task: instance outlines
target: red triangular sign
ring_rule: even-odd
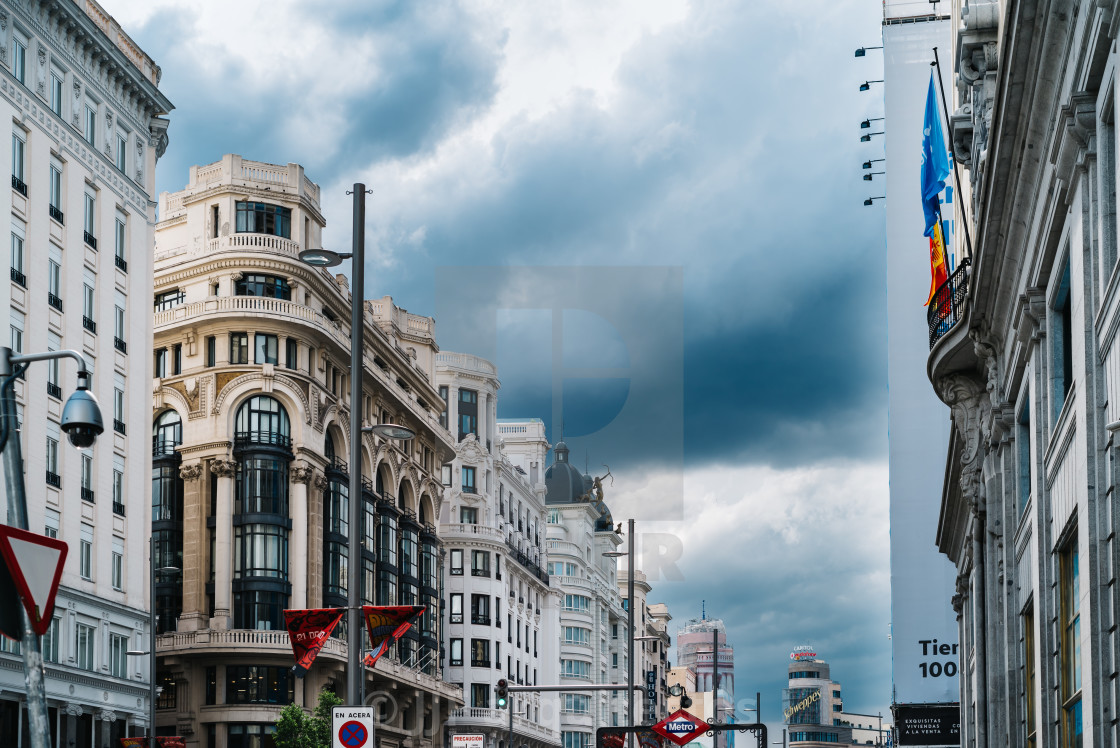
[[[0,525],[0,553],[14,581],[35,633],[41,636],[46,633],[51,623],[56,595],[61,578],[68,547],[63,541],[5,525]]]

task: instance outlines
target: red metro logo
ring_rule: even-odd
[[[697,737],[704,734],[709,728],[708,724],[683,709],[674,713],[651,727],[654,731],[680,746],[684,746]]]

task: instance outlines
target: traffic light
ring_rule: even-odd
[[[508,682],[504,679],[498,679],[496,687],[497,691],[496,704],[497,708],[506,708],[508,701]]]

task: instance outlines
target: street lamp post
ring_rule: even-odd
[[[628,716],[632,724],[637,725],[634,713],[634,608],[635,573],[634,557],[635,545],[635,520],[630,518],[627,525],[628,549],[626,553],[616,552],[609,552],[602,555],[610,557],[617,557],[626,556],[628,560],[627,596],[628,620],[627,630],[628,652],[627,681],[628,689]],[[628,748],[634,748],[634,733],[628,733]]]
[[[171,566],[156,568],[155,540],[154,533],[149,540],[150,592],[150,613],[149,617],[150,641],[148,650],[136,650],[125,652],[129,656],[149,656],[150,679],[149,708],[149,733],[148,738],[149,748],[157,748],[156,727],[156,717],[158,690],[157,683],[157,661],[156,632],[158,620],[156,601],[157,570],[160,574],[169,573],[179,573],[182,569]]]
[[[61,420],[61,429],[66,432],[72,444],[80,449],[90,447],[104,428],[96,397],[88,391],[90,375],[84,358],[78,351],[68,350],[34,354],[19,354],[6,347],[0,347],[0,428],[0,447],[2,451],[7,505],[8,522],[17,529],[30,530],[23,472],[23,464],[14,396],[14,382],[32,362],[58,359],[66,357],[75,359],[78,364],[78,390],[66,401]],[[21,648],[24,666],[31,748],[50,748],[50,734],[45,691],[45,674],[39,637],[35,634],[24,606],[20,604]]]
[[[334,267],[344,259],[351,259],[351,359],[349,500],[348,513],[349,527],[347,581],[347,630],[348,646],[347,701],[356,707],[364,686],[363,646],[361,608],[362,602],[360,589],[362,500],[361,453],[364,336],[365,197],[367,190],[363,183],[355,183],[352,188],[353,202],[352,253],[342,254],[324,249],[305,249],[299,253],[299,260],[316,267]],[[390,424],[380,424],[364,431],[376,433],[386,438],[409,439],[416,435],[410,429]]]

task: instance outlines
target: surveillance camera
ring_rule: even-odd
[[[66,432],[71,443],[80,450],[92,446],[97,437],[104,431],[102,418],[96,397],[87,388],[88,377],[79,379],[78,388],[67,401],[63,410],[61,422],[61,429]]]

